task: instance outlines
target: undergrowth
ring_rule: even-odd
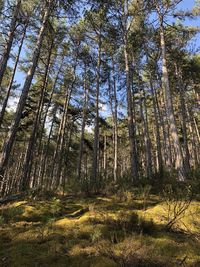
[[[25,266],[84,266],[108,267],[121,266],[191,266],[200,266],[200,242],[199,238],[200,222],[199,215],[200,211],[199,202],[195,199],[191,199],[189,194],[184,198],[180,199],[172,187],[166,187],[162,194],[152,194],[153,190],[152,185],[144,184],[131,191],[125,187],[121,188],[116,186],[113,190],[113,194],[111,198],[105,194],[93,197],[62,196],[49,193],[43,199],[41,195],[30,195],[21,200],[1,206],[0,211],[0,266],[6,267]],[[179,217],[176,213],[169,213],[175,207],[185,208]],[[173,221],[173,228],[166,227],[169,221]],[[176,219],[172,220],[175,214]]]

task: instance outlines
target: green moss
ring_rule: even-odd
[[[60,266],[92,266],[96,267],[111,266],[120,266],[124,263],[131,266],[163,266],[167,262],[172,266],[178,266],[178,264],[185,256],[187,266],[197,266],[200,261],[200,245],[196,238],[195,234],[199,233],[198,229],[200,221],[199,212],[200,214],[199,202],[193,202],[182,218],[179,227],[183,230],[190,229],[192,235],[189,239],[186,234],[178,232],[166,232],[164,227],[165,223],[166,210],[163,203],[158,203],[158,198],[151,195],[144,211],[140,199],[136,199],[126,202],[116,201],[116,199],[108,198],[77,199],[69,201],[65,199],[54,199],[46,201],[26,201],[16,202],[11,205],[7,205],[0,208],[1,219],[0,232],[0,266]]]

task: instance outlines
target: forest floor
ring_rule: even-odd
[[[53,197],[47,200],[37,199],[33,200],[29,199],[24,199],[0,206],[0,266],[5,267],[32,267],[55,266],[85,267],[146,266],[200,266],[200,202],[194,200],[190,206],[180,217],[173,226],[173,230],[169,231],[165,226],[167,222],[169,214],[169,208],[166,203],[162,202],[158,196],[150,195],[148,199],[134,198],[129,196],[125,199],[120,199],[120,196],[116,197],[101,197],[85,198]]]

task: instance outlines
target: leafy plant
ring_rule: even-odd
[[[91,233],[91,238],[92,242],[98,242],[100,239],[102,235],[102,231],[101,233],[100,229],[96,228],[92,234]]]

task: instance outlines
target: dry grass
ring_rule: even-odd
[[[193,202],[177,225],[177,232],[168,232],[164,229],[165,221],[165,214],[166,210],[163,203],[158,201],[158,197],[152,196],[145,203],[145,210],[141,199],[134,199],[126,201],[113,198],[106,198],[100,197],[88,199],[76,199],[72,200],[60,199],[54,199],[46,201],[21,201],[0,207],[0,266],[11,267],[25,266],[29,267],[34,266],[89,266],[99,267],[132,266],[200,266],[200,242],[198,239],[200,221],[199,216],[200,211],[199,202]]]

